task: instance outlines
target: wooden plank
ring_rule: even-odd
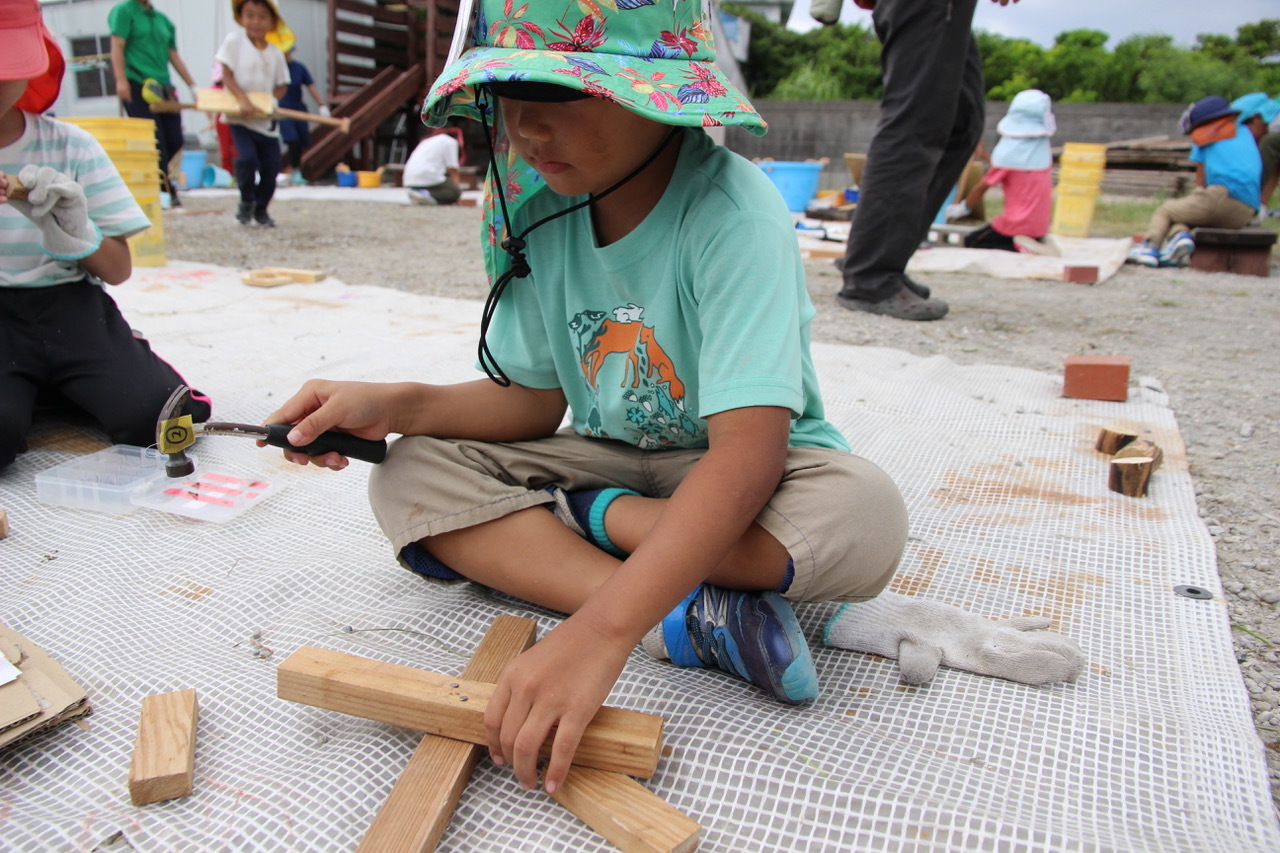
[[[425,735],[372,822],[358,849],[358,853],[427,853],[436,849],[484,747],[434,735]],[[536,622],[532,619],[500,615],[485,634],[462,675],[474,681],[495,682],[508,662],[532,645],[536,637]]]
[[[221,89],[201,88],[196,90],[196,109],[205,112],[221,112],[235,115],[241,112],[240,102],[229,90]],[[270,93],[262,92],[245,92],[246,95],[255,108],[267,115],[271,115],[275,109],[275,100]]]
[[[396,46],[403,47],[408,44],[409,36],[409,30],[386,25],[380,26],[374,26],[362,24],[339,18],[335,23],[335,30],[339,36],[344,35],[375,40]],[[353,43],[339,39],[338,43],[341,48]]]
[[[129,774],[130,799],[134,805],[142,805],[189,795],[194,786],[194,758],[198,705],[195,689],[146,696],[143,700],[138,733]]]
[[[311,647],[302,647],[278,667],[277,693],[280,698],[482,745],[488,744],[483,718],[494,685]],[[662,717],[603,706],[586,728],[575,755],[575,763],[646,778],[653,775],[661,752]],[[542,748],[541,755],[549,756],[554,731]]]
[[[263,268],[260,271],[289,276],[292,281],[298,283],[317,283],[324,280],[327,276],[326,272],[319,270],[314,270],[290,268],[272,266]]]
[[[371,17],[375,20],[393,24],[397,23],[404,24],[407,20],[405,10],[398,11],[373,3],[365,3],[354,0],[337,0],[336,5],[337,10],[353,14]]]
[[[566,783],[550,795],[624,853],[688,853],[698,848],[702,828],[697,822],[686,816],[633,779],[621,774],[575,766],[571,767]]]

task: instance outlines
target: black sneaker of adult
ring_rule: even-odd
[[[884,300],[873,302],[852,298],[837,294],[836,299],[845,308],[907,320],[922,321],[929,321],[941,319],[949,312],[949,306],[945,301],[938,299],[924,299],[912,290],[905,287],[894,295]]]

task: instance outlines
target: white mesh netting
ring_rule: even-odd
[[[820,646],[821,630],[835,605],[799,606],[824,688],[812,708],[785,708],[726,675],[677,668],[634,653],[609,703],[666,717],[669,752],[648,787],[703,825],[705,851],[960,850],[1280,850],[1262,755],[1233,653],[1224,602],[1175,595],[1178,583],[1220,591],[1211,541],[1198,517],[1183,445],[1163,394],[1145,388],[1126,404],[1061,399],[1061,378],[1020,368],[957,365],[886,349],[821,346],[814,348],[831,416],[859,451],[895,476],[911,510],[912,536],[894,589],[948,602],[991,617],[1046,613],[1083,646],[1090,664],[1077,684],[1034,688],[946,669],[921,689],[900,685],[895,662]],[[0,544],[0,617],[58,659],[91,696],[90,729],[65,724],[0,754],[0,847],[23,851],[90,849],[119,833],[137,850],[317,851],[354,849],[419,739],[413,732],[276,699],[275,666],[306,643],[451,674],[459,672],[495,614],[534,614],[544,634],[559,617],[466,585],[436,587],[397,567],[367,508],[363,462],[340,473],[299,469],[243,438],[205,437],[196,447],[205,468],[264,477],[288,487],[230,523],[210,525],[146,509],[122,517],[38,503],[33,475],[103,444],[86,432],[64,427],[39,431],[29,452],[0,476],[0,501],[13,530]],[[307,377],[449,380],[471,378],[479,305],[329,281],[267,290],[244,287],[231,269],[177,263],[139,273],[115,294],[133,324],[213,402],[217,419],[258,422]],[[611,846],[540,792],[521,792],[509,772],[482,761],[441,844],[449,851],[609,850]],[[134,809],[126,782],[142,696],[195,687],[201,700],[194,795]],[[1092,449],[1098,427],[1116,423],[1138,428],[1167,453],[1146,500],[1108,492],[1105,460]]]

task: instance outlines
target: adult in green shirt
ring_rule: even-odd
[[[150,119],[155,122],[162,190],[169,192],[172,206],[180,206],[176,188],[169,179],[169,165],[183,147],[183,131],[179,113],[154,113],[142,96],[143,84],[150,78],[162,86],[165,100],[177,100],[176,91],[170,82],[169,68],[170,64],[194,92],[196,83],[176,49],[176,30],[171,20],[153,6],[151,0],[124,0],[110,10],[108,20],[111,37],[111,54],[117,93],[129,117]]]

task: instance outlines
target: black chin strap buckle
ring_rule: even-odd
[[[509,254],[512,260],[510,272],[513,277],[520,278],[526,278],[531,272],[531,268],[523,251],[526,247],[526,241],[519,237],[512,235],[502,239],[501,248]]]

